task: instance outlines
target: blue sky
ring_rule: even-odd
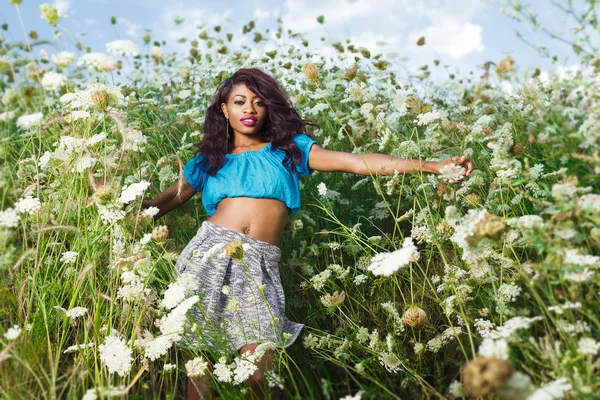
[[[459,69],[462,75],[474,70],[476,76],[481,75],[481,66],[487,61],[497,62],[507,54],[514,58],[521,71],[535,68],[552,69],[550,60],[542,58],[516,37],[515,30],[520,30],[531,42],[547,45],[563,64],[576,64],[569,46],[549,39],[544,34],[532,32],[524,25],[512,20],[501,13],[501,0],[377,0],[294,0],[216,1],[182,0],[176,1],[152,0],[49,0],[69,16],[60,22],[94,51],[106,52],[105,43],[118,39],[130,39],[141,45],[146,28],[152,29],[153,39],[167,40],[167,50],[188,49],[189,45],[176,42],[181,37],[195,38],[199,31],[196,26],[204,24],[209,28],[219,23],[225,32],[234,32],[234,40],[240,40],[242,26],[251,20],[256,20],[258,30],[276,26],[276,18],[281,17],[286,28],[305,33],[311,45],[332,47],[326,44],[351,38],[355,44],[369,48],[372,54],[385,53],[394,59],[395,67],[415,71],[421,66],[436,59]],[[39,5],[45,1],[24,0],[20,7],[26,31],[36,30],[41,38],[52,38],[53,29],[40,16]],[[532,0],[529,5],[545,24],[554,28],[555,32],[566,32],[568,22],[563,15],[546,1]],[[24,38],[15,7],[6,0],[0,0],[0,20],[9,24],[9,32],[1,31],[8,41],[19,40]],[[74,42],[65,39],[56,42],[58,48],[45,47],[50,54],[62,50],[75,51]],[[416,41],[421,36],[426,36],[427,46],[417,47]],[[182,16],[186,19],[180,26],[173,22],[173,16]],[[320,14],[326,18],[322,26],[315,20]],[[110,25],[110,16],[117,16],[117,25]],[[321,36],[326,38],[325,45],[321,40]]]

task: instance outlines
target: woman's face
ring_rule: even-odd
[[[248,135],[251,136],[261,131],[267,118],[267,107],[260,97],[247,88],[246,84],[239,84],[234,86],[226,103],[221,104],[222,109],[226,117],[229,118],[229,122],[236,134]]]

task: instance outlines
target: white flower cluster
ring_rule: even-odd
[[[92,97],[95,93],[100,91],[105,92],[108,96],[108,106],[120,108],[127,105],[127,100],[123,95],[119,87],[97,83],[89,83],[86,89],[72,93],[68,93],[60,97],[59,100],[63,105],[72,107],[70,109],[79,109],[85,111],[89,111],[94,110],[95,106],[94,102],[92,101]]]
[[[118,203],[123,204],[129,204],[130,202],[135,200],[138,196],[142,195],[145,190],[150,186],[150,183],[142,180],[143,181],[126,186],[122,188],[122,192],[120,196],[117,201]]]
[[[53,91],[58,91],[66,84],[68,80],[66,76],[60,73],[51,72],[47,72],[42,79],[41,82],[42,87],[46,90]]]
[[[20,218],[17,211],[13,208],[9,208],[5,210],[0,210],[0,227],[11,228],[15,228],[19,226]]]
[[[63,252],[61,257],[60,262],[67,264],[71,264],[75,262],[79,253],[74,251],[65,251],[67,252]]]
[[[88,342],[90,343],[85,344],[87,343],[82,344],[69,346],[66,350],[63,351],[63,354],[66,354],[74,352],[81,349],[90,348],[94,346],[95,345],[94,342]]]
[[[74,60],[75,56],[75,54],[71,52],[65,51],[63,51],[59,53],[51,56],[52,61],[59,67],[63,68],[67,66]]]
[[[21,329],[18,325],[14,325],[14,326],[8,329],[4,334],[5,339],[9,341],[13,341],[17,339],[21,333]]]
[[[181,339],[187,318],[187,312],[199,301],[199,297],[195,295],[182,302],[167,315],[161,318],[158,322],[162,336],[156,338],[152,338],[143,343],[145,350],[145,356],[150,359],[154,360],[164,355],[171,347],[174,343]]]
[[[103,53],[93,52],[82,55],[78,60],[77,66],[83,66],[91,71],[93,70],[103,72],[109,72],[115,70],[117,67],[117,60]]]
[[[98,347],[100,355],[100,359],[106,366],[110,374],[116,372],[122,377],[129,373],[131,368],[133,359],[132,355],[132,351],[127,345],[125,340],[113,335],[111,335],[106,337],[105,342]]]
[[[106,46],[107,51],[117,56],[132,56],[134,57],[140,55],[140,50],[139,46],[130,40],[118,40],[107,43]]]
[[[29,195],[26,197],[19,200],[15,205],[15,210],[20,213],[27,213],[31,215],[33,214],[41,208],[41,204],[40,200]]]
[[[184,273],[174,282],[170,284],[164,293],[164,297],[161,304],[165,309],[170,310],[177,306],[179,304],[195,290],[199,289],[199,281],[194,274],[188,274]]]
[[[447,112],[441,110],[437,110],[417,115],[414,121],[418,126],[428,125],[438,120],[447,118]]]
[[[450,163],[450,164],[445,166],[440,169],[440,173],[439,178],[445,181],[449,181],[459,179],[464,176],[465,168],[459,165],[455,165],[454,163]]]
[[[79,138],[66,135],[61,137],[58,143],[55,142],[56,149],[52,152],[46,151],[40,159],[39,166],[45,169],[51,159],[63,162],[64,168],[68,171],[82,172],[89,168],[93,167],[97,162],[97,158],[93,157],[88,148],[100,143],[106,139],[106,133],[102,132],[89,138]]]
[[[146,135],[145,137],[142,132],[136,129],[128,128],[121,131],[123,137],[122,150],[126,150],[144,152],[145,147],[148,142]]]
[[[157,60],[162,59],[164,56],[164,52],[161,47],[154,46],[150,49],[150,53],[151,57]]]
[[[190,360],[185,364],[186,372],[189,377],[199,377],[204,376],[208,367],[208,362],[201,356],[195,358]]]
[[[44,115],[40,112],[31,114],[23,115],[17,119],[16,124],[18,128],[25,130],[30,130],[35,127],[41,125]]]
[[[390,276],[401,268],[408,266],[410,262],[418,260],[419,254],[415,245],[413,242],[411,237],[407,237],[404,241],[402,248],[393,252],[380,253],[371,259],[371,264],[366,268],[376,276]]]
[[[143,281],[132,271],[126,271],[121,274],[121,279],[125,284],[119,288],[117,294],[117,298],[122,299],[129,302],[142,302],[146,296],[150,294],[151,290],[150,288],[146,288]]]

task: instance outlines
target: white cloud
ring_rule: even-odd
[[[97,21],[93,18],[85,17],[84,20],[85,25],[89,26],[97,24]]]
[[[254,10],[254,18],[258,20],[261,20],[268,19],[271,15],[270,11],[266,10],[263,10],[259,8],[258,8]]]
[[[481,52],[485,50],[485,46],[482,39],[482,26],[450,19],[444,19],[441,23],[432,25],[424,30],[413,32],[409,37],[410,43],[415,43],[419,37],[424,36],[426,40],[426,44],[438,52],[449,56],[454,59],[459,59],[474,51]]]
[[[66,18],[70,16],[67,13],[70,7],[70,0],[55,0],[53,4],[54,6],[57,10],[58,16],[61,18]]]
[[[128,19],[124,18],[118,18],[118,22],[124,24],[127,28],[126,34],[131,37],[135,38],[139,37],[140,34],[143,27],[141,24],[131,23]]]

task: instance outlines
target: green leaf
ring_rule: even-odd
[[[322,15],[318,17],[317,16],[317,21],[321,24],[325,23],[324,22],[324,16]]]

